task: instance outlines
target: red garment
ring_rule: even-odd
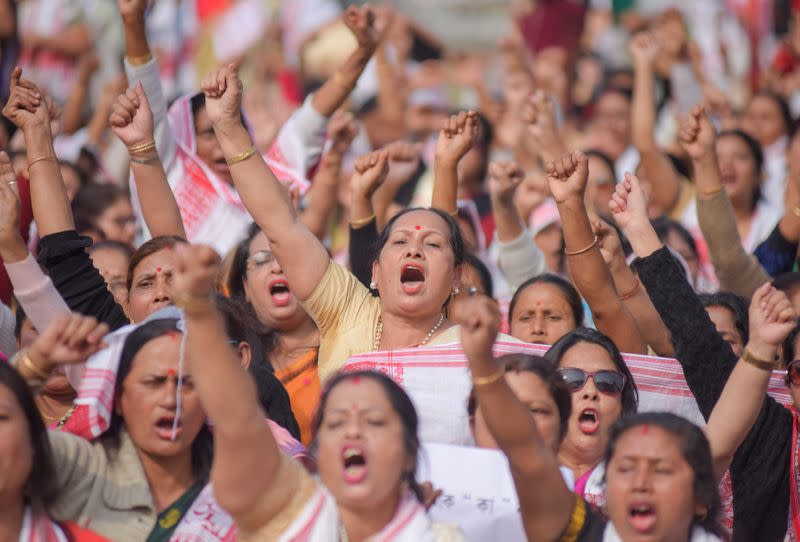
[[[29,235],[30,227],[33,220],[33,213],[31,203],[29,180],[19,177],[17,178],[20,200],[20,232],[27,245]],[[11,305],[11,299],[13,295],[13,288],[4,266],[2,258],[0,258],[0,300],[7,305]]]
[[[71,522],[66,522],[61,524],[61,526],[69,538],[70,542],[110,542],[108,539],[95,533],[92,531],[84,529]]]
[[[540,0],[532,12],[519,18],[517,22],[521,33],[529,49],[534,53],[550,47],[557,47],[565,49],[570,58],[576,53],[583,27],[586,9],[582,2],[575,0]]]
[[[772,68],[781,76],[793,73],[800,65],[800,58],[794,53],[786,42],[783,42],[777,50],[772,62]]]

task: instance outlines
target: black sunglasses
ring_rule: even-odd
[[[800,360],[793,360],[788,363],[787,367],[787,371],[785,379],[785,383],[788,387],[791,384],[800,385]]]
[[[625,375],[616,371],[604,370],[589,372],[576,368],[562,368],[558,370],[569,388],[571,392],[579,391],[584,387],[588,379],[591,377],[597,390],[604,394],[613,395],[621,394],[624,388],[626,380]]]

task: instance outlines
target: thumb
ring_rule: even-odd
[[[231,85],[234,85],[234,88],[239,88],[235,86],[238,84],[238,67],[236,63],[231,63],[227,65],[226,76],[226,80],[228,88],[231,88]]]

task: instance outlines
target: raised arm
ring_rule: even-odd
[[[34,83],[22,77],[22,71],[18,66],[12,73],[9,98],[2,112],[23,134],[25,140],[28,164],[33,212],[37,225],[39,235],[43,237],[50,234],[75,229],[69,201],[63,182],[58,162],[53,145],[49,115],[45,97],[43,97]]]
[[[344,13],[343,20],[355,37],[358,44],[357,48],[346,61],[314,94],[312,98],[312,106],[317,112],[325,117],[330,117],[344,102],[355,87],[359,78],[376,49],[381,39],[384,28],[377,28],[375,22],[375,14],[369,6],[350,6]]]
[[[564,483],[555,454],[544,442],[530,413],[511,390],[504,377],[504,369],[498,366],[492,354],[492,347],[497,335],[500,318],[499,308],[492,300],[475,296],[466,301],[467,305],[461,325],[461,340],[464,351],[469,361],[475,396],[490,432],[508,459],[518,498],[525,532],[529,540],[557,540],[567,528],[575,500],[574,496]]]
[[[19,222],[20,204],[16,176],[8,154],[4,151],[0,151],[0,256],[4,264],[16,263],[25,260],[29,254],[27,247],[20,233]]]
[[[526,280],[545,271],[546,266],[543,254],[536,244],[533,237],[520,216],[514,201],[517,190],[524,179],[525,173],[516,163],[506,162],[499,163],[494,162],[489,165],[489,188],[499,250],[500,266],[514,290]]]
[[[747,436],[761,411],[772,371],[780,366],[775,362],[781,344],[797,324],[797,314],[785,293],[776,290],[770,283],[766,283],[754,293],[749,312],[749,340],[742,357],[735,366],[709,419],[706,431],[712,450],[717,478],[721,479],[733,459],[735,453]]]
[[[528,124],[527,135],[525,139],[526,147],[531,154],[538,157],[544,162],[552,162],[567,154],[568,150],[562,138],[557,125],[555,106],[555,101],[546,95],[543,90],[539,90],[534,93],[525,104],[521,113],[523,120]]]
[[[408,182],[419,172],[421,163],[420,150],[417,144],[404,141],[394,141],[383,148],[387,153],[389,160],[389,169],[387,174],[375,191],[372,197],[372,203],[376,217],[377,227],[382,230],[385,225],[402,207],[396,200],[399,193]]]
[[[329,265],[329,256],[324,246],[302,222],[292,203],[286,190],[275,177],[255,148],[250,135],[242,123],[241,112],[242,85],[233,64],[208,74],[201,86],[206,98],[206,110],[227,161],[237,190],[246,207],[268,239],[275,257],[279,261],[295,295],[302,301],[309,297],[321,280]]]
[[[320,240],[324,239],[331,213],[336,206],[339,181],[342,160],[357,133],[358,127],[351,113],[337,112],[331,119],[328,129],[328,136],[330,140],[330,145],[323,158],[307,196],[308,200],[308,205],[302,214],[302,221]]]
[[[622,229],[639,259],[634,262],[634,267],[653,304],[670,333],[675,357],[680,362],[688,385],[696,399],[702,415],[707,419],[720,396],[725,382],[737,359],[730,346],[720,335],[688,281],[685,272],[668,250],[661,243],[648,218],[646,201],[638,180],[635,176],[628,175],[624,181],[618,184],[609,206],[616,222]]]
[[[652,188],[650,196],[651,200],[667,213],[671,211],[679,199],[681,187],[680,177],[670,161],[657,145],[654,137],[656,113],[654,77],[654,64],[659,53],[659,47],[654,36],[644,32],[635,36],[631,42],[630,49],[634,62],[634,83],[631,115],[632,125],[632,140],[640,155],[640,164],[643,173],[649,180]]]
[[[147,228],[152,236],[171,235],[186,238],[179,208],[169,184],[155,144],[153,132],[153,117],[148,101],[141,83],[137,83],[135,87],[120,94],[114,104],[109,121],[115,135],[125,144],[129,151],[131,167],[135,179],[140,205]]]
[[[576,287],[589,305],[597,329],[612,339],[621,352],[646,353],[646,347],[633,317],[618,296],[611,274],[601,255],[598,245],[598,238],[593,231],[585,204],[585,192],[588,173],[588,159],[581,152],[574,152],[548,164],[547,171],[549,185],[561,218],[569,265],[570,274]]]
[[[758,287],[769,279],[755,258],[746,252],[742,246],[732,206],[724,190],[721,179],[715,147],[716,141],[716,132],[707,114],[701,106],[696,106],[682,122],[678,141],[691,158],[695,185],[697,190],[697,211],[700,228],[708,245],[712,263],[723,289],[729,290],[749,298]]]
[[[479,125],[477,114],[473,111],[463,111],[449,117],[439,134],[436,145],[434,164],[434,185],[431,206],[451,214],[457,213],[458,185],[458,165],[460,161],[472,147],[479,134]]]
[[[600,219],[596,219],[593,224],[593,228],[599,239],[600,251],[612,274],[616,288],[619,293],[620,298],[633,316],[644,341],[660,356],[670,357],[674,354],[669,332],[660,317],[642,284],[630,268],[623,253],[619,236],[616,230]]]
[[[145,13],[148,4],[147,0],[117,0],[123,23],[125,46],[125,69],[129,86],[134,87],[141,82],[148,99],[155,123],[154,135],[159,155],[167,171],[171,171],[176,155],[176,144],[168,118],[167,102],[161,82],[157,63],[153,58],[146,36]]]
[[[205,411],[214,424],[214,460],[211,475],[216,500],[246,529],[255,521],[266,522],[289,503],[300,482],[287,465],[289,458],[282,456],[265,420],[265,415],[260,406],[254,382],[238,358],[236,349],[230,346],[222,318],[213,299],[215,281],[219,270],[220,258],[211,247],[199,246],[177,246],[173,286],[174,300],[184,311],[186,327],[186,356],[191,365],[192,377]]]

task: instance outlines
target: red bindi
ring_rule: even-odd
[[[416,230],[420,230],[422,229],[421,226],[418,225],[416,226],[415,227]]]
[[[649,432],[650,428],[648,424],[644,424],[642,427],[642,432],[645,436]]]
[[[176,371],[175,370],[170,368],[169,370],[168,368],[168,376],[173,377],[176,375]]]
[[[162,269],[161,267],[157,267],[156,270],[157,273],[159,273],[163,270]]]
[[[357,384],[359,384],[361,379],[361,377],[359,376],[355,376],[351,378],[352,383]]]

